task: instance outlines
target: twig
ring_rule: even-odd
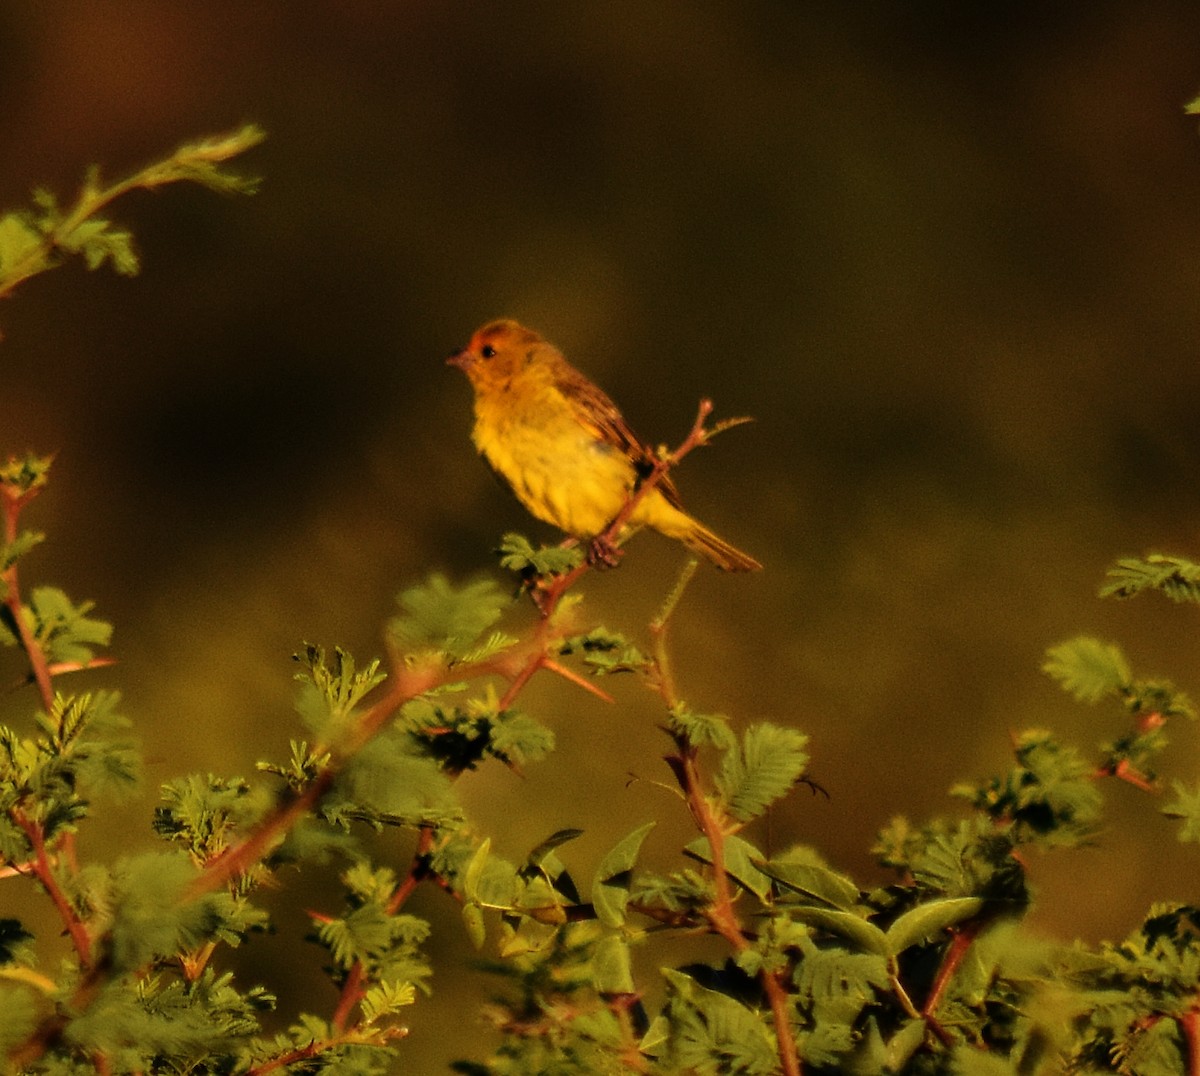
[[[688,434],[674,451],[656,457],[650,470],[638,483],[617,514],[602,533],[593,539],[593,543],[603,546],[615,547],[622,531],[641,502],[685,456],[730,425],[745,420],[731,420],[710,431],[704,425],[713,409],[712,401],[707,398],[700,401],[696,417]],[[553,578],[549,584],[540,590],[536,599],[542,619],[547,619],[552,615],[562,597],[593,565],[586,559],[573,569]]]
[[[236,132],[180,147],[173,155],[103,189],[97,186],[95,171],[90,172],[80,191],[74,208],[50,227],[44,227],[41,239],[22,250],[20,256],[5,268],[0,284],[0,298],[6,297],[21,283],[56,264],[50,260],[57,250],[74,251],[70,240],[80,226],[120,197],[136,189],[151,190],[174,182],[195,181],[220,190],[251,192],[255,183],[219,171],[216,167],[260,142],[265,135],[251,124]]]
[[[681,732],[670,732],[676,747],[676,754],[666,759],[683,791],[689,811],[708,844],[713,888],[713,901],[705,912],[711,927],[738,953],[745,952],[751,944],[743,931],[735,910],[733,889],[725,864],[725,827],[704,790],[698,766],[698,748]],[[697,562],[690,560],[650,628],[654,649],[654,688],[671,711],[679,705],[666,642],[670,620],[687,584],[696,570]],[[790,1019],[788,995],[781,973],[763,968],[758,977],[771,1010],[781,1068],[785,1076],[800,1076],[802,1070]]]
[[[2,574],[6,592],[4,600],[22,647],[25,652],[46,713],[51,713],[54,697],[51,676],[45,655],[25,617],[21,601],[18,565],[14,561]],[[8,484],[0,484],[0,495],[3,501],[4,543],[11,545],[18,538],[18,523],[21,510],[42,488],[37,484],[17,494]]]
[[[927,1020],[933,1017],[949,984],[965,956],[985,925],[984,919],[978,919],[959,926],[953,930],[953,936],[943,958],[932,986],[921,1013]]]
[[[1177,1019],[1186,1045],[1185,1059],[1187,1076],[1200,1076],[1200,997],[1191,1008]]]
[[[306,1046],[292,1049],[247,1070],[248,1076],[261,1076],[266,1073],[317,1057],[321,1054],[343,1045],[364,1044],[364,1036],[353,1031],[326,1039],[314,1040]],[[392,1039],[404,1037],[408,1032],[405,1027],[382,1029],[374,1035],[372,1045],[382,1045]]]
[[[711,431],[704,424],[714,408],[710,399],[702,399],[698,405],[696,417],[686,437],[673,452],[656,457],[651,470],[637,485],[614,518],[602,533],[593,540],[601,545],[614,546],[626,524],[640,503],[686,455],[722,430],[746,420],[736,419],[719,424]],[[515,673],[500,705],[505,708],[539,669],[550,666],[552,662],[548,655],[550,640],[546,632],[562,598],[593,565],[586,559],[568,571],[553,578],[546,584],[536,581],[533,595],[541,621],[536,647],[525,665]],[[606,695],[589,682],[567,676],[602,698]],[[565,675],[563,668],[554,663],[554,672]]]
[[[427,864],[426,859],[433,847],[434,827],[424,824],[420,829],[417,844],[410,861],[409,871],[388,902],[386,910],[391,915],[398,913],[419,884],[427,875]],[[331,1019],[331,1026],[340,1033],[346,1028],[350,1013],[365,995],[366,970],[361,961],[356,961],[349,972],[340,994],[338,1004]]]
[[[9,811],[11,819],[25,832],[34,854],[31,869],[53,902],[73,943],[82,968],[88,971],[92,966],[92,943],[87,929],[59,885],[46,848],[42,823],[28,817],[16,807]]]

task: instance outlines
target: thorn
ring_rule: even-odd
[[[586,690],[607,703],[614,703],[616,699],[595,684],[571,669],[547,657],[543,662],[543,667]]]

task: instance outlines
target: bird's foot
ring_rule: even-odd
[[[604,569],[616,567],[619,563],[624,551],[613,541],[605,535],[601,534],[591,539],[587,544],[587,559],[589,564],[596,569]]]

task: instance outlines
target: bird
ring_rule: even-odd
[[[445,360],[465,373],[474,391],[474,424],[471,437],[478,451],[532,515],[578,540],[598,542],[659,458],[633,433],[610,397],[575,367],[540,334],[509,318],[490,321],[475,331],[468,344]],[[636,504],[627,523],[632,530],[645,526],[673,539],[726,572],[759,571],[762,565],[685,512],[671,477],[665,474]],[[611,563],[615,551],[592,546],[598,562]]]

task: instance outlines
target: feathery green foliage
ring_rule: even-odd
[[[746,823],[759,816],[774,802],[787,794],[801,777],[808,759],[805,747],[807,736],[793,729],[760,723],[747,729],[738,748],[725,749],[715,781],[722,808],[736,821]]]
[[[1151,554],[1144,558],[1129,557],[1120,559],[1107,573],[1108,582],[1100,589],[1100,597],[1128,598],[1146,590],[1158,590],[1174,602],[1200,602],[1200,565],[1186,558],[1157,554]]]

